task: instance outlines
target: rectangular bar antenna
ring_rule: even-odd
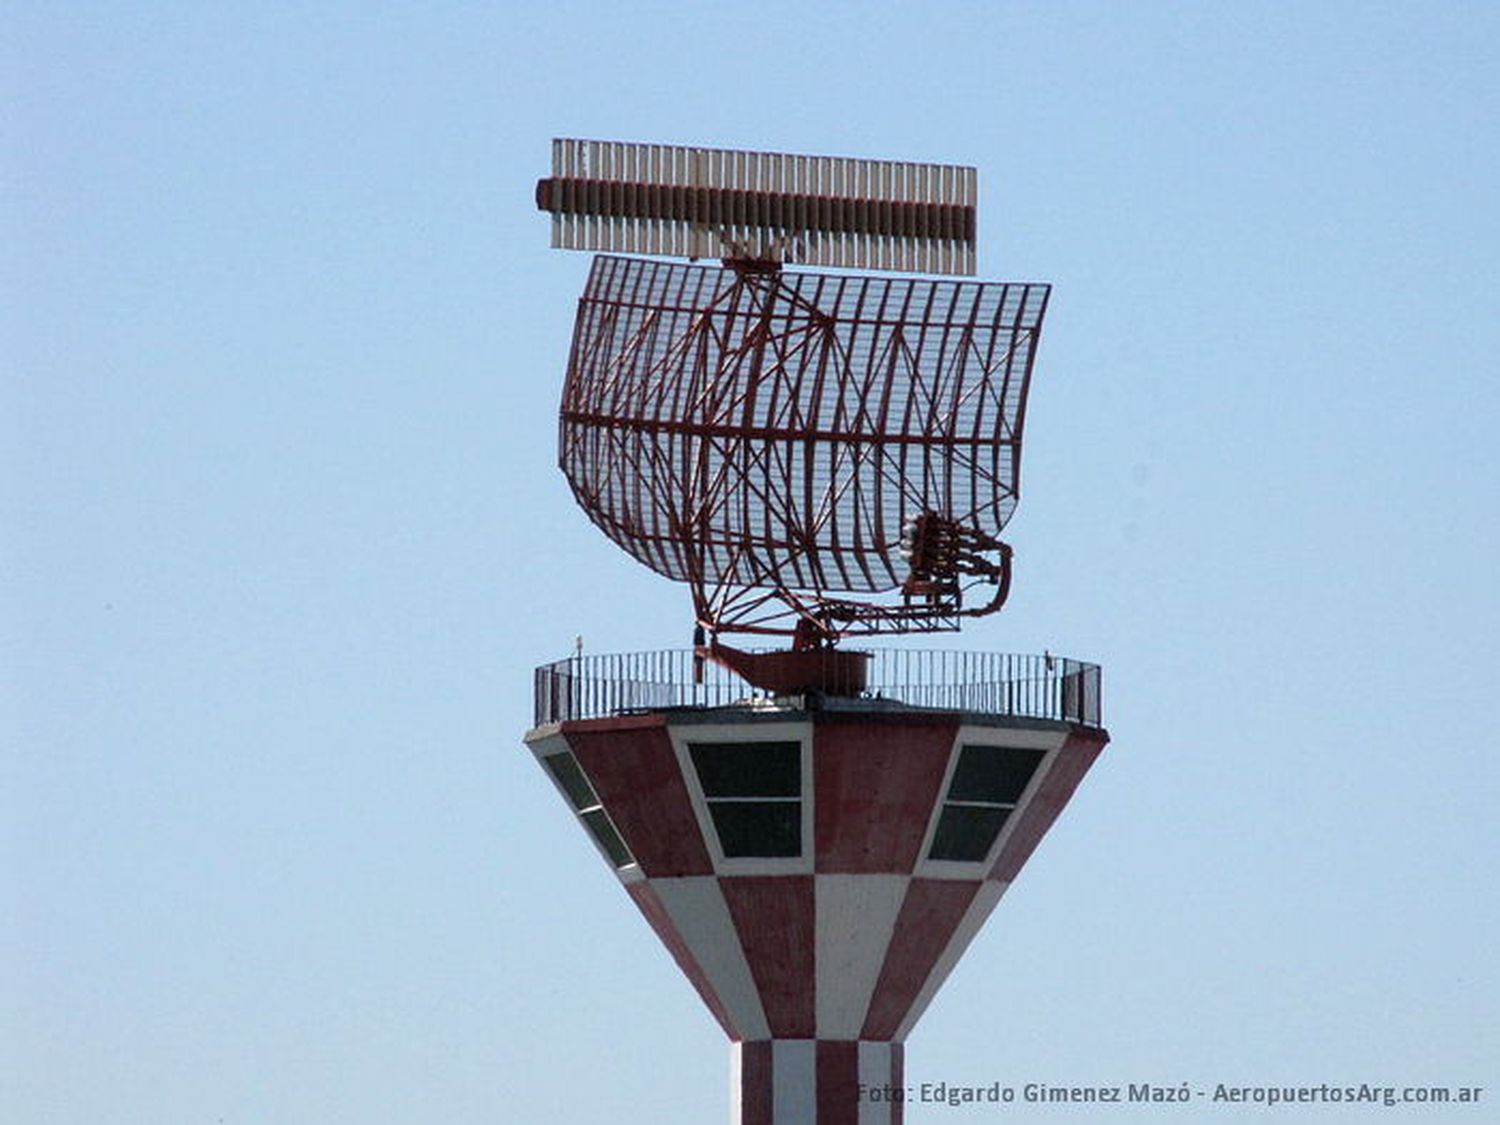
[[[554,139],[552,176],[537,182],[537,206],[552,215],[552,247],[751,262],[965,275],[976,271],[977,173],[974,167],[573,139]]]

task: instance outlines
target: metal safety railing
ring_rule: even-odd
[[[886,700],[906,706],[1061,721],[1092,727],[1101,727],[1101,670],[1098,665],[1050,655],[1026,655],[934,650],[871,650],[864,700]],[[534,672],[534,715],[535,725],[681,707],[750,706],[769,698],[727,668],[699,658],[688,648],[622,654],[579,655],[539,667]]]

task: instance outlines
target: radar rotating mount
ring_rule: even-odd
[[[973,275],[978,179],[974,168],[611,142],[560,140],[553,143],[553,175],[537,184],[537,205],[552,216],[552,246],[598,251],[578,308],[560,415],[559,463],[581,508],[610,539],[654,571],[690,586],[697,651],[772,694],[859,694],[868,654],[835,647],[847,637],[958,630],[963,619],[994,613],[1005,603],[1011,583],[1011,548],[998,537],[1017,505],[1024,409],[1050,285],[786,270],[796,264],[908,274]],[[787,650],[754,653],[722,643],[721,636],[789,638]],[[719,259],[719,266],[666,261],[661,258]]]

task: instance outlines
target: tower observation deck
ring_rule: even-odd
[[[731,1119],[741,1124],[891,1125],[902,1121],[903,1105],[885,1092],[904,1088],[904,1040],[1060,812],[1109,738],[1101,725],[1098,666],[1058,657],[911,651],[878,652],[873,656],[868,689],[859,696],[770,696],[721,667],[695,677],[693,652],[677,651],[569,658],[536,670],[536,725],[526,740],[599,852],[732,1042]]]

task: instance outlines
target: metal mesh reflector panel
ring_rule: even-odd
[[[1049,286],[774,272],[762,273],[616,257],[597,258],[579,307],[561,414],[560,462],[582,507],[611,538],[658,573],[693,584],[701,605],[748,588],[863,593],[892,590],[907,572],[898,547],[903,520],[928,511],[991,535],[999,533],[1015,508],[1024,405]]]

